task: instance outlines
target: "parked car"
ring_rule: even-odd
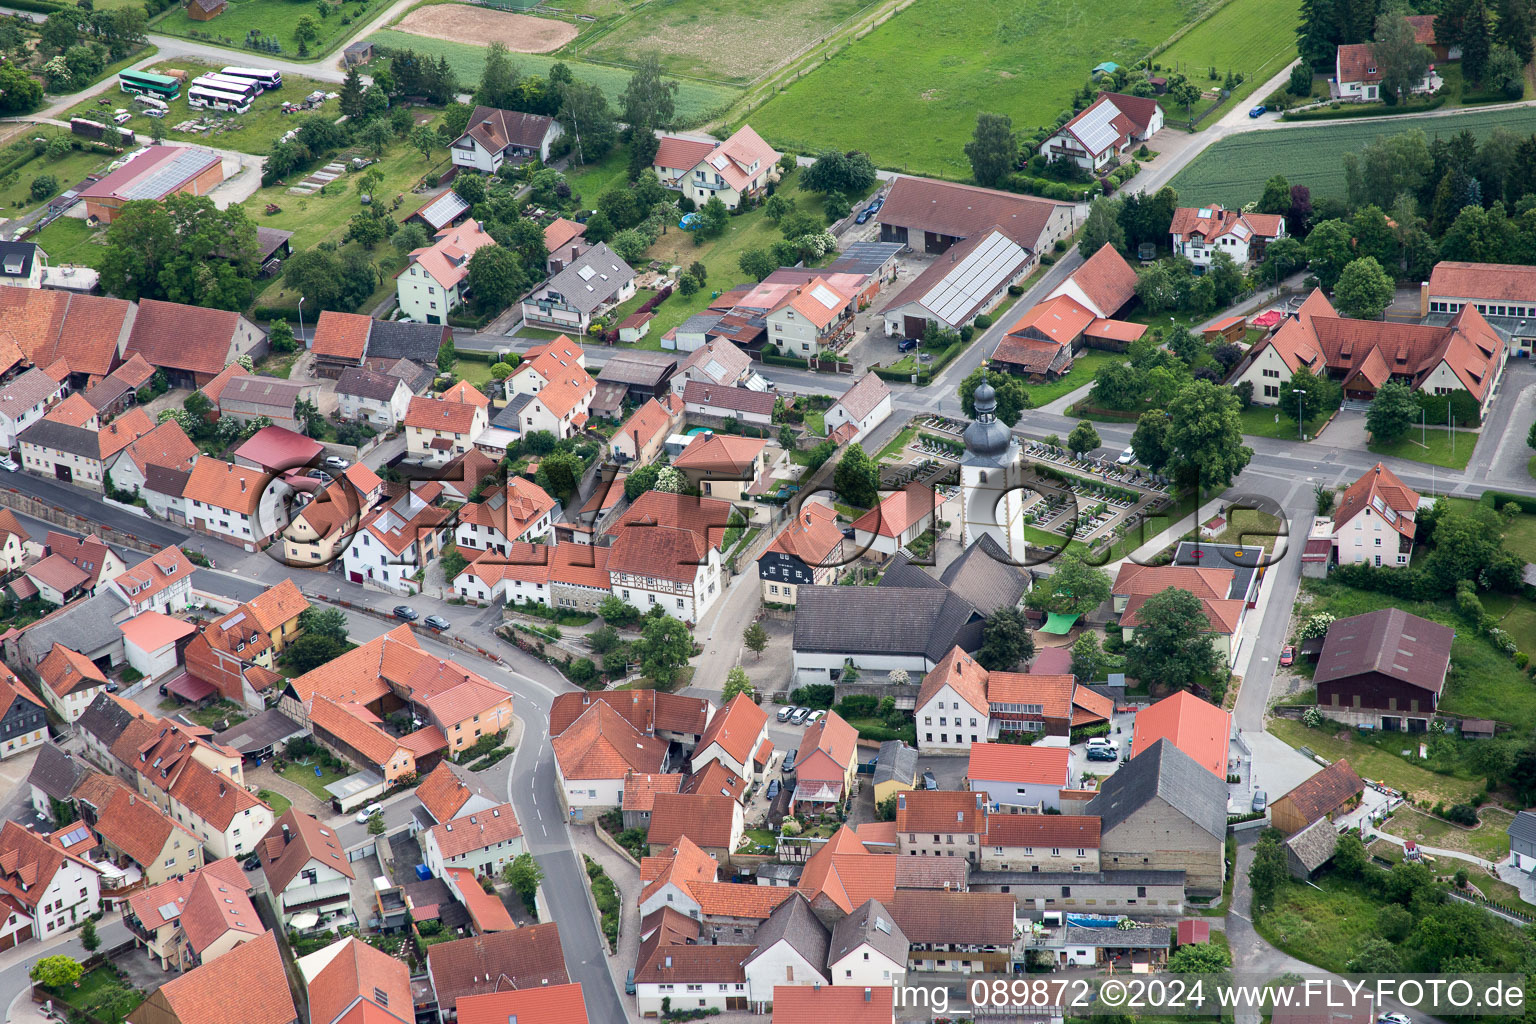
[[[1086,752],[1086,757],[1089,761],[1112,762],[1118,760],[1118,754],[1113,747],[1096,746],[1089,746]]]
[[[159,695],[162,697],[168,697],[169,695],[168,684],[162,683],[158,688]]]
[[[794,771],[798,748],[789,750],[785,755],[781,768],[782,773],[789,773]]]
[[[1124,465],[1132,463],[1135,459],[1135,453],[1132,447],[1127,446],[1122,452],[1117,459],[1117,464]]]
[[[1251,118],[1257,118],[1267,112],[1267,106],[1263,104],[1259,104],[1251,109],[1248,116]]]
[[[382,804],[376,802],[370,804],[359,810],[355,818],[356,822],[361,823],[365,823],[375,814],[382,813],[383,809]]]
[[[1378,1024],[1412,1024],[1411,1018],[1404,1014],[1392,1012],[1381,1015],[1378,1019]]]
[[[809,726],[813,725],[825,717],[826,712],[822,710],[816,710],[807,717],[805,725]]]
[[[1114,742],[1105,736],[1096,736],[1090,738],[1086,741],[1086,745],[1089,749],[1098,748],[1114,748]]]
[[[119,691],[120,687],[118,683],[109,681],[105,686],[106,693],[116,693]]]
[[[625,993],[629,995],[636,994],[635,969],[631,967],[628,971],[625,982]]]
[[[412,608],[406,605],[398,605],[393,610],[393,615],[397,618],[409,622],[415,622],[419,617],[418,613]]]
[[[442,617],[434,614],[428,616],[423,620],[423,624],[429,628],[442,633],[451,627],[449,621]]]
[[[907,352],[916,349],[919,343],[919,339],[915,338],[903,338],[898,344],[898,352]]]
[[[781,789],[781,783],[776,779],[769,782],[766,793],[767,800],[771,801],[777,797]]]
[[[874,211],[872,208],[865,208],[859,212],[856,218],[856,224],[863,224],[867,222],[872,215]]]
[[[1295,653],[1294,646],[1286,645],[1282,650],[1280,657],[1279,664],[1283,667],[1289,667],[1294,663]]]
[[[329,456],[324,459],[324,466],[338,470],[346,470],[350,465],[349,460],[338,456]]]
[[[19,465],[13,459],[8,456],[0,456],[0,470],[13,473],[19,471]]]
[[[935,776],[931,770],[924,770],[922,774],[924,789],[929,790],[937,790],[939,787]]]
[[[261,866],[260,859],[256,856],[252,856],[243,862],[242,866],[244,870],[249,871],[259,870]]]
[[[1267,793],[1263,790],[1256,790],[1253,795],[1251,807],[1254,812],[1261,812],[1265,810],[1267,806]]]
[[[790,718],[798,709],[796,706],[787,706],[779,710],[777,716],[778,722],[787,722]]]
[[[810,714],[812,709],[806,707],[796,708],[796,710],[789,720],[790,724],[799,725],[804,724]]]

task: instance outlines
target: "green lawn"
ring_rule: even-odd
[[[1423,436],[1428,445],[1422,444],[1420,430],[1411,430],[1409,434],[1392,443],[1372,442],[1367,446],[1371,452],[1381,455],[1391,456],[1453,469],[1464,469],[1469,462],[1478,437],[1477,431],[1458,430],[1454,439],[1454,453],[1452,449],[1453,437],[1443,428],[1428,428]]]
[[[1224,532],[1216,538],[1218,543],[1238,545],[1252,545],[1261,546],[1267,551],[1272,549],[1284,524],[1278,517],[1252,509],[1236,509],[1226,516],[1228,524]]]
[[[1341,881],[1326,873],[1314,886],[1287,880],[1276,892],[1271,910],[1254,918],[1254,927],[1263,938],[1286,953],[1331,971],[1341,971],[1365,939],[1376,937],[1376,923],[1381,904],[1360,884]]]
[[[1009,114],[1016,129],[1026,131],[1052,122],[1099,61],[1111,60],[1130,65],[1211,6],[1200,1],[1148,0],[1134,5],[1103,0],[1042,0],[1024,5],[1012,0],[971,0],[960,14],[949,0],[918,0],[746,115],[753,127],[772,143],[801,152],[861,149],[881,167],[951,178],[967,178],[971,171],[962,147],[971,137],[979,110]]]
[[[1483,779],[1465,779],[1433,772],[1376,746],[1354,738],[1351,730],[1339,725],[1330,725],[1314,730],[1293,719],[1275,718],[1268,724],[1268,730],[1293,747],[1305,746],[1328,760],[1347,758],[1357,774],[1406,792],[1414,800],[1444,801],[1449,804],[1464,802],[1483,788]]]
[[[330,796],[325,787],[347,777],[343,774],[333,772],[323,767],[319,768],[320,776],[316,775],[317,765],[312,761],[308,765],[292,762],[285,764],[284,769],[280,774],[289,781],[304,787],[323,802],[329,804]]]
[[[246,716],[242,715],[238,706],[228,700],[219,700],[214,703],[184,712],[185,717],[198,724],[207,728],[231,728],[245,721]],[[219,725],[227,720],[229,724],[225,726]]]
[[[1156,60],[1165,66],[1174,65],[1187,68],[1191,79],[1204,87],[1217,85],[1208,79],[1208,69],[1214,67],[1223,78],[1228,71],[1244,74],[1244,82],[1234,90],[1233,102],[1240,101],[1296,58],[1295,31],[1300,11],[1300,0],[1233,0],[1184,35],[1168,49],[1158,54]]]
[[[1526,731],[1536,726],[1536,692],[1523,672],[1485,640],[1468,630],[1447,601],[1437,603],[1411,602],[1381,594],[1351,589],[1329,580],[1303,580],[1304,588],[1314,596],[1307,613],[1328,612],[1343,617],[1396,606],[1414,614],[1438,621],[1458,631],[1452,646],[1451,665],[1439,706],[1445,713],[1498,720]]]
[[[169,102],[170,112],[158,121],[167,141],[188,142],[259,155],[269,153],[276,139],[299,122],[299,115],[285,115],[280,109],[284,102],[300,99],[316,89],[335,90],[336,84],[291,75],[285,76],[283,89],[258,94],[246,115],[234,115],[190,108],[185,88],[177,99]],[[60,117],[65,120],[74,116],[101,121],[118,108],[127,109],[133,116],[124,126],[144,136],[149,136],[155,123],[126,93],[111,92],[102,97],[89,99]],[[228,65],[207,63],[185,58],[168,58],[146,70],[162,73],[170,69],[186,70],[189,80]],[[205,121],[212,126],[203,130],[184,132],[174,130],[174,126],[189,120]],[[339,115],[338,100],[325,102],[316,112],[334,117]],[[101,106],[98,98],[106,98],[110,102]],[[295,6],[282,0],[285,7]]]
[[[656,53],[667,72],[701,79],[743,85],[782,65],[825,36],[839,24],[871,4],[874,0],[777,0],[768,6],[753,0],[670,0],[666,2],[635,5],[630,12],[578,40],[574,47],[583,57],[614,64],[633,63],[637,54]]]
[[[1405,805],[1398,808],[1381,829],[1402,838],[1415,840],[1427,846],[1468,853],[1497,863],[1509,854],[1510,845],[1506,829],[1514,818],[1514,814],[1497,806],[1484,806],[1479,812],[1481,824],[1476,829],[1469,829],[1436,817],[1410,806]]]
[[[616,186],[628,186],[628,147],[621,144],[615,146],[601,161],[578,167],[565,173],[566,178],[572,189],[581,195],[584,206],[591,207],[604,192]]]
[[[1121,354],[1091,349],[1076,358],[1068,371],[1056,380],[1044,383],[1026,385],[1032,408],[1039,408],[1079,388],[1092,384],[1094,376],[1101,365],[1125,360]]]
[[[916,435],[918,431],[916,426],[906,426],[877,454],[875,461],[880,462],[886,459],[899,456]]]
[[[87,225],[84,219],[61,216],[32,238],[48,254],[52,265],[74,264],[98,267],[106,250],[93,239],[104,232],[103,228],[94,228]]]
[[[40,201],[32,198],[30,190],[34,180],[45,175],[52,176],[56,182],[55,196],[81,181],[87,174],[103,169],[114,158],[109,154],[72,148],[67,154],[57,159],[42,155],[36,155],[0,179],[0,216],[11,217],[40,205]],[[29,131],[26,138],[12,145],[19,150],[31,150],[31,139],[35,137],[51,138],[57,135],[70,136],[69,130],[40,125],[35,131]],[[60,262],[49,249],[51,263]],[[7,156],[14,150],[7,147]]]
[[[753,248],[766,248],[783,238],[777,228],[768,221],[760,208],[729,218],[726,232],[719,238],[695,246],[693,234],[671,226],[645,254],[645,259],[688,267],[694,260],[705,264],[708,275],[705,287],[687,298],[677,291],[657,307],[647,336],[632,347],[643,349],[661,350],[661,336],[693,315],[704,312],[714,295],[741,284],[753,282],[751,277],[740,270],[738,260],[742,253]],[[794,186],[799,171],[795,170],[785,176],[778,188],[794,199],[799,210],[819,218],[824,215],[821,194],[798,191]],[[650,297],[651,293],[641,292],[619,308],[620,315],[627,315]]]
[[[1296,422],[1278,411],[1276,406],[1252,405],[1240,412],[1241,427],[1243,434],[1298,441],[1298,426]],[[1317,433],[1327,421],[1327,416],[1309,417],[1305,425],[1305,431],[1309,438],[1315,438]]]
[[[1314,202],[1322,198],[1345,199],[1345,185],[1342,154],[1358,150],[1374,138],[1396,134],[1420,125],[1433,137],[1434,129],[1454,125],[1454,131],[1467,130],[1481,140],[1498,126],[1524,136],[1532,131],[1532,114],[1525,108],[1494,111],[1469,111],[1455,115],[1454,120],[1403,120],[1399,118],[1362,122],[1354,121],[1332,124],[1303,123],[1271,130],[1243,132],[1226,137],[1204,151],[1169,182],[1183,196],[1200,196],[1202,201],[1237,207],[1260,199],[1265,181],[1278,171],[1285,174],[1291,183],[1309,186]]]
[[[224,12],[209,22],[190,20],[183,6],[176,6],[151,24],[150,31],[226,46],[240,53],[239,57],[232,55],[229,63],[245,66],[260,66],[264,51],[244,49],[242,44],[251,32],[278,39],[282,53],[273,55],[289,61],[319,58],[339,45],[387,6],[388,0],[351,0],[350,4],[335,0],[323,0],[330,16],[322,18],[316,5],[295,3],[290,0],[231,0]],[[319,39],[308,44],[307,55],[301,57],[299,41],[293,35],[299,17],[309,15],[318,25]],[[284,92],[290,91],[285,80]]]
[[[279,817],[291,807],[291,800],[282,794],[272,790],[263,789],[258,792],[257,796],[271,808],[274,815]]]
[[[445,56],[462,85],[478,82],[484,64],[486,49],[478,46],[429,38],[391,29],[372,33],[366,40],[375,44],[400,49],[408,48],[433,57]],[[699,124],[722,112],[735,100],[740,91],[734,87],[688,79],[678,79],[679,89],[675,97],[676,112],[681,125]],[[628,67],[606,66],[566,57],[563,61],[577,78],[597,85],[616,107],[622,108],[621,96],[632,73]],[[522,74],[545,77],[558,58],[545,54],[509,53],[509,60]],[[288,0],[270,0],[282,4]]]
[[[83,975],[77,987],[58,990],[53,996],[75,1008],[89,1013],[104,1024],[120,1024],[143,1000],[144,994],[119,979],[112,964],[105,964]]]

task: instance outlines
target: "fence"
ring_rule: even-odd
[[[45,501],[22,493],[14,489],[0,490],[0,504],[17,512],[50,524],[65,528],[83,536],[94,533],[108,543],[124,546],[145,553],[154,553],[164,547],[142,539],[136,535],[117,530],[108,525],[71,512]]]

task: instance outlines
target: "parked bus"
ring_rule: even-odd
[[[222,76],[245,79],[254,82],[260,91],[265,91],[279,89],[282,85],[282,76],[280,71],[235,67],[224,67],[217,73]]]
[[[248,101],[254,99],[260,90],[252,83],[246,80],[229,78],[214,74],[205,74],[193,80],[193,84],[215,89],[225,92],[243,95]]]
[[[242,94],[194,83],[188,92],[188,105],[195,109],[206,108],[221,112],[230,112],[242,115],[250,110],[250,99]]]
[[[181,83],[177,79],[166,76],[135,71],[125,70],[118,75],[121,90],[126,93],[154,96],[166,101],[174,100],[179,95]]]
[[[169,111],[169,105],[164,101],[149,95],[135,95],[133,102],[134,104],[152,110],[158,111],[163,114]]]

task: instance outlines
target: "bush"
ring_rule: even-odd
[[[1446,810],[1444,816],[1447,820],[1466,827],[1475,827],[1479,821],[1476,809],[1469,804],[1457,804]]]
[[[830,684],[814,684],[800,687],[792,691],[790,695],[791,703],[798,706],[824,710],[832,708],[835,698],[835,687]]]
[[[994,320],[989,314],[978,314],[973,320],[974,327],[979,330],[984,330],[992,326]]]

